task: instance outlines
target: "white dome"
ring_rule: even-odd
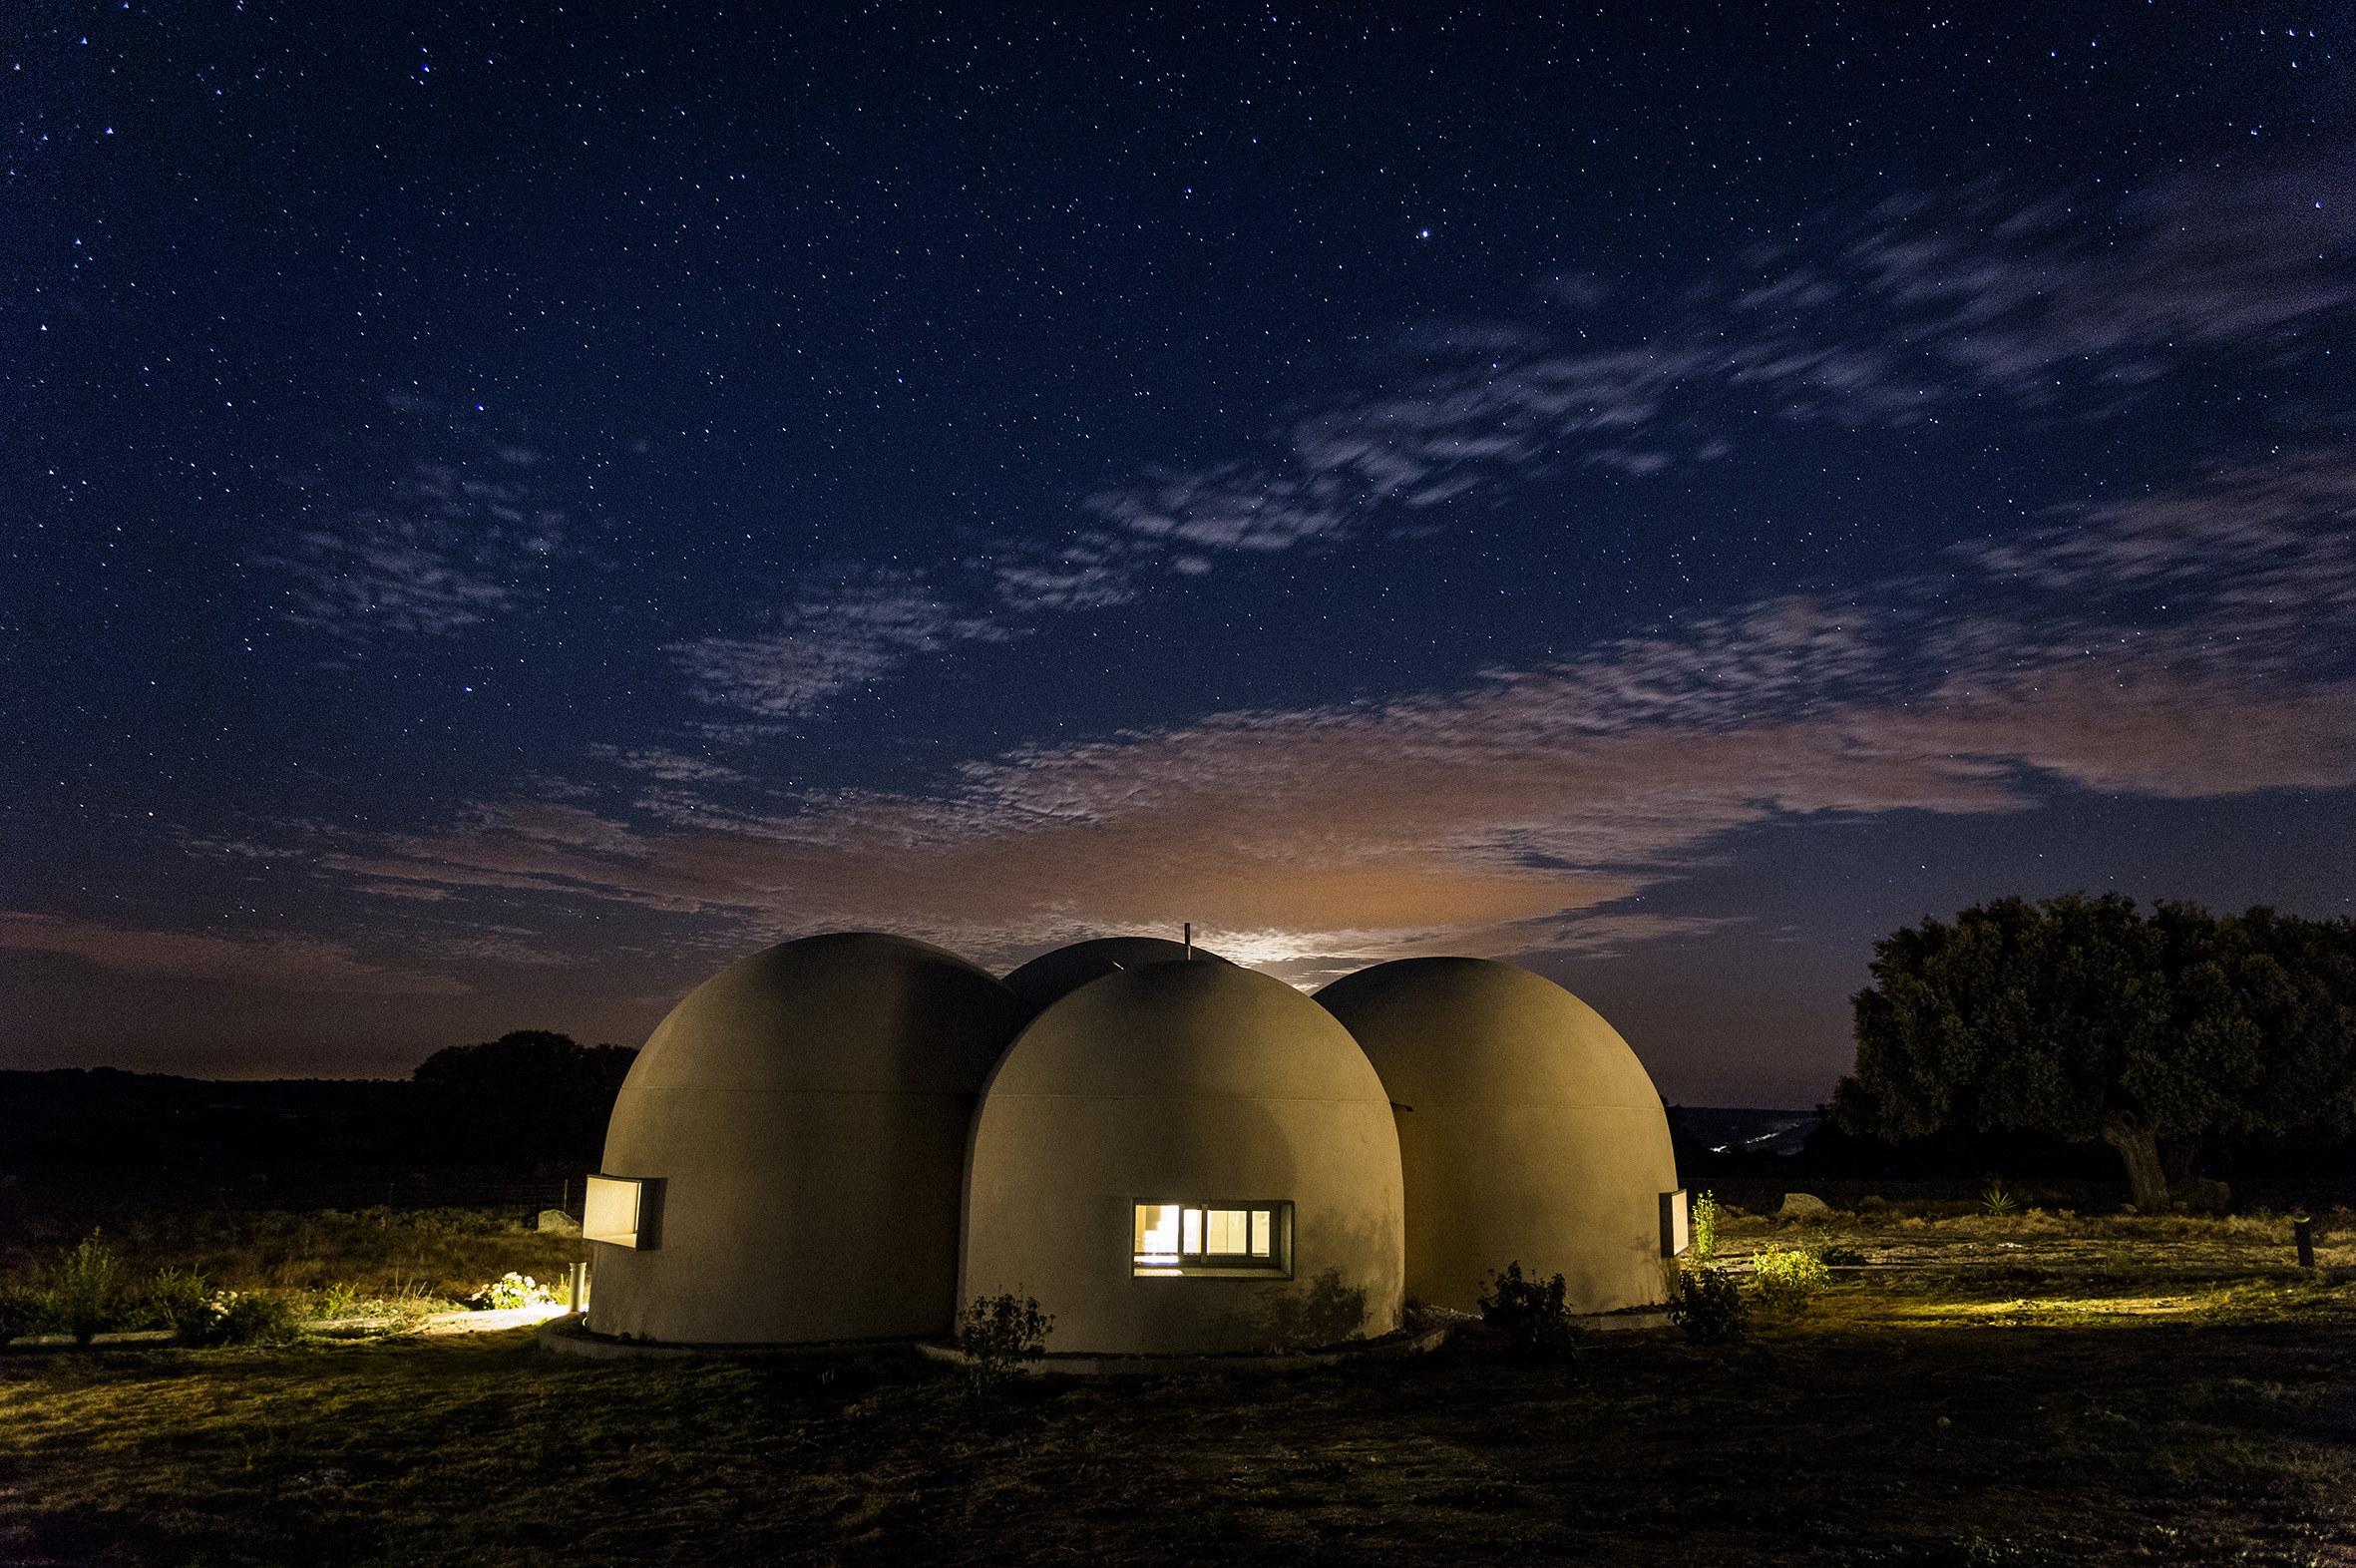
[[[983,1094],[969,1160],[962,1298],[1027,1293],[1056,1317],[1053,1350],[1118,1354],[1180,1354],[1242,1351],[1384,1334],[1399,1322],[1403,1260],[1398,1156],[1387,1096],[1364,1053],[1330,1014],[1280,980],[1226,964],[1194,962],[1120,971],[1082,985],[1039,1015],[1003,1057]]]
[[[659,1180],[659,1227],[650,1250],[599,1245],[590,1325],[596,1332],[687,1343],[796,1343],[945,1333],[954,1317],[961,1169],[972,1107],[984,1078],[1029,1011],[991,976],[952,954],[902,937],[841,933],[785,944],[745,959],[698,986],[655,1028],[616,1098],[603,1155],[606,1175]]]
[[[1487,1275],[1519,1261],[1525,1274],[1564,1275],[1576,1309],[1596,1313],[1662,1300],[1660,1197],[1677,1186],[1673,1148],[1660,1098],[1634,1052],[1601,1016],[1558,984],[1513,966],[1477,959],[1431,958],[1382,964],[1329,984],[1316,998],[1356,1036],[1399,1110],[1397,1122],[1407,1201],[1406,1296],[1417,1303],[1472,1310]]]

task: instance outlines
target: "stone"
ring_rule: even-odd
[[[582,1234],[581,1222],[562,1209],[543,1209],[536,1218],[535,1229],[541,1233],[574,1236]]]
[[[1820,1198],[1810,1194],[1793,1192],[1784,1194],[1777,1214],[1782,1218],[1812,1218],[1826,1216],[1831,1212],[1830,1207]]]
[[[2205,1177],[2195,1176],[2174,1185],[2171,1194],[2186,1211],[2204,1213],[2222,1213],[2229,1207],[2231,1199],[2229,1184]]]

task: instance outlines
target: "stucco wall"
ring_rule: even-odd
[[[1659,1096],[1634,1052],[1599,1014],[1555,983],[1509,965],[1471,959],[1420,959],[1377,966],[1328,985],[1317,997],[1359,1039],[1392,1100],[1413,1108],[1396,1114],[1406,1201],[1406,1296],[1420,1303],[1473,1311],[1486,1276],[1514,1261],[1541,1277],[1562,1273],[1576,1311],[1608,1311],[1662,1300],[1658,1194],[1676,1188],[1675,1158]]]
[[[1386,1095],[1366,1056],[1328,1013],[1279,980],[1224,964],[1195,963],[1125,971],[1088,983],[1042,1013],[999,1063],[977,1116],[968,1171],[963,1301],[1007,1292],[1030,1295],[1057,1318],[1050,1350],[1128,1354],[1225,1353],[1376,1335],[1397,1327],[1403,1290],[1402,1204],[1397,1147]],[[1290,1200],[1295,1206],[1293,1280],[1132,1276],[1132,1205],[1137,1201]]]
[[[955,1313],[960,1184],[971,1112],[983,1078],[1029,1012],[992,978],[955,955],[899,938],[849,933],[782,945],[743,961],[696,988],[653,1032],[617,1097],[602,1161],[608,1175],[663,1179],[659,1242],[650,1252],[596,1245],[591,1327],[597,1332],[690,1343],[794,1343],[943,1334]]]

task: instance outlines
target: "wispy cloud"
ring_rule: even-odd
[[[1960,544],[1952,552],[1989,576],[2087,602],[2117,604],[2130,599],[2140,611],[2163,610],[2174,621],[2190,624],[2225,615],[2237,636],[2280,636],[2323,621],[2345,621],[2356,612],[2356,458],[2343,448],[2278,452],[2261,463],[2233,464],[2199,485],[2061,511],[2063,521],[2013,538]],[[2310,664],[2333,653],[2304,637],[2280,650]]]
[[[2033,808],[2050,782],[2178,799],[2356,783],[2356,679],[2289,661],[2296,647],[2356,634],[2344,516],[2356,464],[2315,453],[2253,481],[2237,469],[2181,491],[2101,504],[2025,543],[1957,551],[1973,583],[1886,583],[1839,604],[1789,597],[1755,602],[1650,635],[1616,639],[1544,668],[1498,672],[1473,687],[1380,703],[1223,714],[1176,728],[1016,752],[968,768],[959,788],[939,797],[849,796],[771,817],[667,814],[643,830],[577,806],[518,802],[490,807],[458,831],[396,842],[336,864],[381,886],[482,887],[613,901],[716,918],[736,942],[845,925],[901,930],[990,957],[1087,929],[1139,929],[1191,918],[1238,953],[1277,968],[1432,951],[1604,950],[1683,933],[1618,906],[1739,829],[1825,814],[2008,812]],[[2192,626],[2116,619],[2079,583],[2122,575],[2197,586],[2212,605]]]
[[[692,694],[699,700],[766,719],[788,719],[808,715],[839,694],[882,677],[913,656],[940,651],[959,641],[1004,641],[1015,633],[985,616],[958,613],[915,579],[879,574],[843,587],[807,588],[786,606],[766,613],[762,629],[742,636],[709,636],[671,643],[666,648],[690,678]]]
[[[286,481],[300,498],[294,524],[277,543],[256,555],[254,563],[286,577],[284,617],[356,646],[381,635],[445,637],[518,607],[532,584],[564,551],[569,522],[561,512],[536,500],[525,478],[541,457],[529,448],[442,428],[417,440],[451,455],[394,457],[370,495],[329,494],[315,476],[296,474]],[[405,397],[395,401],[395,413],[436,415],[432,406]]]
[[[185,933],[123,929],[50,915],[0,911],[0,947],[69,956],[111,971],[144,976],[224,981],[277,990],[314,993],[444,995],[468,994],[471,987],[450,977],[420,970],[376,966],[360,961],[346,945],[304,938],[231,939]]]
[[[960,642],[1004,640],[1039,615],[1101,610],[1132,602],[1168,578],[1207,574],[1220,559],[1422,534],[1413,517],[1481,489],[1602,470],[1637,480],[1725,457],[1761,417],[1898,428],[1944,417],[1978,397],[2075,420],[2106,417],[2204,353],[2260,353],[2275,361],[2307,352],[2301,333],[2356,302],[2345,254],[2356,233],[2356,164],[2343,157],[2261,175],[2225,167],[2171,177],[2137,193],[2025,191],[2006,181],[1895,196],[1852,220],[1812,224],[1824,237],[1765,246],[1670,301],[1614,303],[1593,279],[1551,278],[1525,318],[1421,323],[1401,330],[1373,385],[1294,416],[1265,448],[1188,468],[1158,468],[1084,496],[1078,521],[1062,534],[1010,531],[987,555],[926,581],[878,571],[803,591],[749,633],[708,635],[668,645],[697,698],[756,720],[706,727],[710,740],[761,740],[772,721],[810,716],[841,695]],[[2045,538],[2019,545],[2062,572],[2070,559]],[[452,584],[455,616],[489,579]],[[2134,548],[2114,529],[2108,549]]]
[[[668,784],[742,783],[747,779],[743,772],[705,757],[688,755],[663,747],[627,748],[599,744],[589,747],[589,755]]]
[[[1771,246],[1643,323],[1600,316],[1601,293],[1590,283],[1566,301],[1582,313],[1573,328],[1552,317],[1416,328],[1402,335],[1399,383],[1301,415],[1270,452],[1143,478],[1087,497],[1088,513],[1149,547],[1180,543],[1200,553],[1273,550],[1350,535],[1376,508],[1422,508],[1504,480],[1597,466],[1640,477],[1724,454],[1736,412],[1903,428],[1992,393],[2022,408],[2100,418],[2206,352],[2300,354],[2300,331],[2356,302],[2345,258],[2356,231],[2356,162],[2341,156],[2289,173],[2218,169],[2173,177],[2135,194],[2025,195],[2005,183],[1890,197],[1828,242]],[[1125,559],[1132,574],[1158,569],[1151,547]]]

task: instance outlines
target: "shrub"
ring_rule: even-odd
[[[2016,1211],[2018,1201],[1998,1182],[1994,1182],[1984,1191],[1979,1201],[1983,1211],[1991,1217],[2008,1217]]]
[[[1491,1285],[1482,1291],[1478,1302],[1483,1323],[1506,1333],[1509,1353],[1514,1359],[1534,1363],[1573,1361],[1578,1353],[1578,1331],[1570,1319],[1566,1303],[1567,1286],[1563,1276],[1558,1273],[1549,1280],[1524,1279],[1516,1260],[1501,1274],[1491,1274]]]
[[[131,1303],[122,1318],[126,1329],[169,1329],[180,1339],[195,1340],[202,1337],[208,1326],[204,1277],[190,1271],[167,1269],[160,1271],[141,1296]]]
[[[37,1335],[57,1332],[61,1317],[54,1291],[39,1289],[13,1288],[0,1293],[0,1345],[21,1335]]]
[[[969,1305],[959,1319],[956,1340],[966,1359],[964,1370],[970,1388],[979,1394],[1012,1376],[1018,1364],[1039,1360],[1045,1353],[1045,1341],[1052,1331],[1053,1317],[1043,1313],[1034,1298],[1006,1293],[993,1298],[979,1298]]]
[[[205,1302],[206,1327],[201,1337],[208,1342],[229,1345],[281,1344],[294,1338],[298,1331],[297,1313],[289,1303],[278,1297],[224,1291],[212,1294]]]
[[[1689,1257],[1696,1266],[1706,1267],[1714,1261],[1717,1251],[1721,1209],[1712,1191],[1705,1191],[1692,1200],[1689,1235]]]
[[[531,1278],[511,1271],[497,1281],[485,1286],[468,1300],[467,1305],[478,1310],[511,1310],[544,1304],[552,1299],[548,1291]]]
[[[1743,1341],[1749,1329],[1749,1309],[1733,1276],[1723,1269],[1705,1265],[1682,1275],[1669,1304],[1670,1317],[1695,1343],[1722,1344]]]
[[[1754,1280],[1763,1305],[1774,1312],[1795,1314],[1804,1311],[1809,1300],[1829,1288],[1829,1274],[1823,1259],[1811,1251],[1781,1249],[1770,1244],[1754,1257]]]
[[[97,1334],[114,1328],[120,1313],[119,1264],[96,1230],[60,1258],[54,1290],[55,1312],[63,1331],[86,1343]]]
[[[346,1282],[331,1285],[319,1295],[313,1310],[313,1318],[321,1321],[339,1319],[349,1315],[357,1300],[357,1290]]]

